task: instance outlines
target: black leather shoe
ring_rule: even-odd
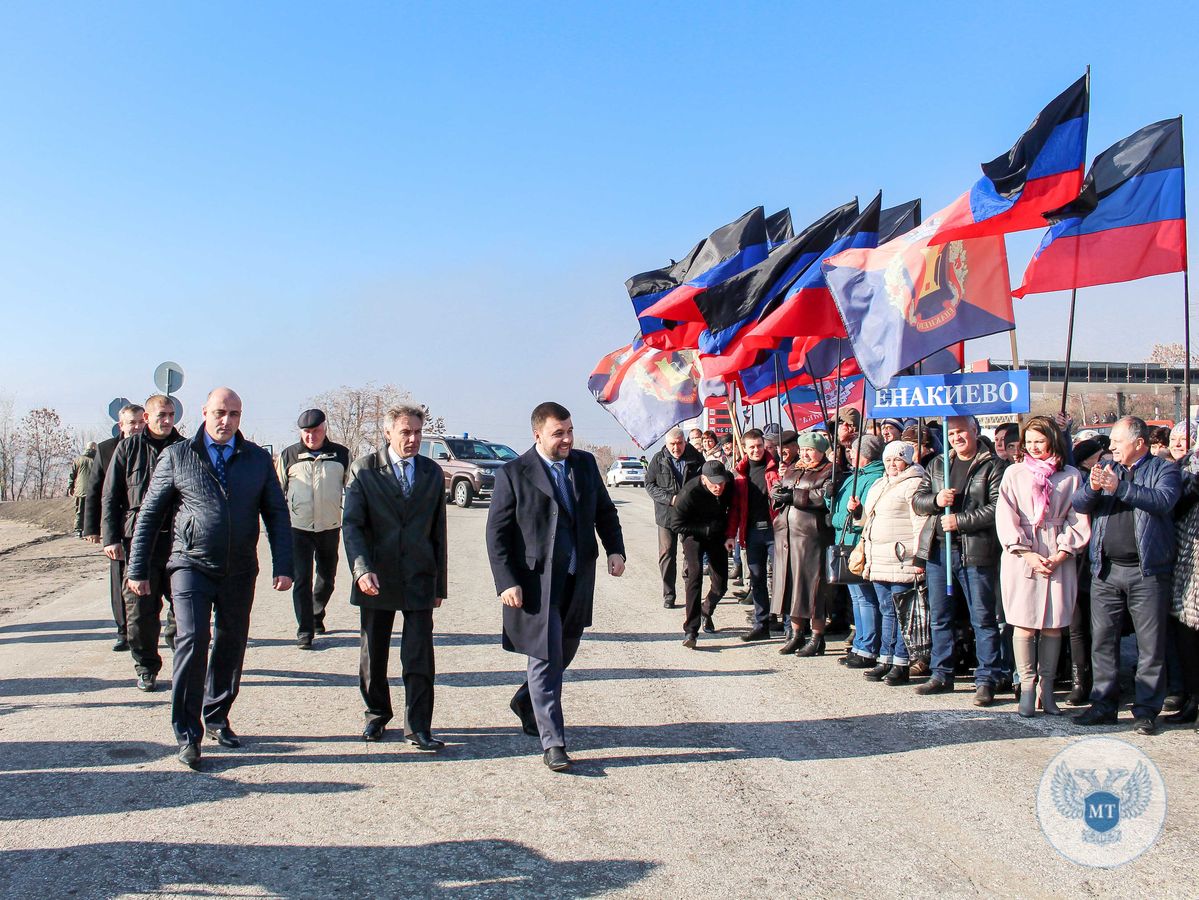
[[[544,751],[543,758],[544,764],[553,771],[558,772],[567,771],[573,763],[567,754],[564,747],[551,747]]]
[[[129,651],[130,647],[127,639],[123,636],[119,636],[111,649],[115,652],[124,652]]]
[[[663,607],[667,609],[673,609],[677,607],[677,605],[674,598],[666,598],[663,602]]]
[[[875,682],[882,681],[885,676],[891,671],[892,667],[891,663],[881,663],[863,673],[866,679]]]
[[[908,683],[910,679],[909,670],[909,666],[903,665],[894,665],[883,679],[883,683],[889,686],[895,686]]]
[[[181,746],[178,755],[179,761],[192,770],[198,770],[199,768],[201,755],[200,748],[198,743],[188,743]]]
[[[770,638],[769,628],[763,627],[761,628],[755,628],[746,634],[741,636],[742,642],[750,642],[766,640]]]
[[[304,634],[297,637],[296,642],[297,648],[301,650],[313,650],[313,639],[311,635]]]
[[[520,697],[513,697],[509,705],[513,713],[520,719],[523,732],[527,735],[537,737],[539,733],[533,708],[530,701],[521,702]]]
[[[945,680],[935,676],[929,678],[929,680],[915,688],[915,693],[922,695],[928,695],[953,692],[954,688],[954,683],[950,680]]]
[[[210,727],[206,728],[206,734],[211,740],[215,740],[221,746],[229,748],[237,748],[241,746],[241,742],[239,737],[228,725],[217,728]]]
[[[702,629],[705,633],[712,634],[716,633],[717,631],[711,614],[707,614],[702,616]]]
[[[408,743],[415,746],[422,751],[433,752],[444,748],[445,743],[432,737],[431,733],[427,731],[420,731],[406,735],[406,739]]]
[[[370,742],[378,742],[383,740],[385,729],[385,724],[380,720],[371,720],[365,727],[362,733],[363,740]]]
[[[156,688],[156,673],[146,672],[138,674],[137,685],[138,690],[145,692],[153,692]]]
[[[697,644],[697,634],[687,634],[682,642],[682,646],[687,649],[695,649]]]
[[[864,657],[855,653],[846,660],[845,664],[847,668],[856,669],[870,669],[876,666],[876,658],[872,657]]]
[[[993,690],[995,694],[1006,693],[1012,692],[1014,687],[1012,678],[1005,676],[1001,676],[994,685]]]
[[[1093,705],[1080,715],[1073,717],[1073,722],[1078,725],[1085,727],[1103,725],[1113,725],[1117,723],[1117,713],[1114,711],[1110,712],[1106,712]]]
[[[327,633],[325,625],[321,622],[314,623],[314,633],[317,635],[323,635]]]
[[[814,635],[794,654],[798,657],[807,658],[824,655],[826,647],[825,640],[823,634]]]
[[[1134,721],[1134,731],[1138,734],[1148,736],[1157,733],[1157,726],[1155,720],[1145,716],[1141,717],[1136,717]]]
[[[1161,717],[1161,721],[1167,724],[1174,725],[1195,723],[1199,718],[1199,698],[1190,697],[1182,707],[1176,712]]]
[[[1069,706],[1083,706],[1088,704],[1092,686],[1092,672],[1090,666],[1076,666],[1073,670],[1073,688],[1066,701]]]
[[[973,705],[981,707],[989,707],[994,703],[995,697],[995,691],[993,686],[988,683],[982,683],[977,685],[973,701]]]
[[[1171,694],[1166,697],[1163,703],[1162,711],[1167,712],[1173,712],[1181,709],[1185,701],[1185,697],[1177,694]]]
[[[793,633],[791,637],[780,647],[778,652],[782,655],[786,655],[794,653],[804,644],[803,634]]]

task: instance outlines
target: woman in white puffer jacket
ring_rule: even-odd
[[[883,458],[886,476],[873,484],[865,499],[863,534],[865,565],[863,576],[879,588],[882,634],[878,665],[864,673],[867,680],[880,681],[892,686],[909,681],[909,660],[895,602],[895,596],[911,589],[917,577],[923,573],[923,561],[914,557],[926,518],[912,510],[912,498],[920,484],[925,469],[913,462],[913,447],[903,441],[893,441],[884,448]]]

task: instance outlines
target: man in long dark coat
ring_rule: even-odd
[[[569,769],[561,701],[563,673],[577,651],[583,631],[591,624],[596,563],[599,552],[597,531],[606,551],[608,572],[617,578],[624,573],[625,553],[619,518],[591,454],[573,449],[573,427],[568,409],[549,401],[534,408],[531,421],[535,445],[498,471],[487,526],[487,546],[496,588],[503,605],[503,648],[527,655],[527,679],[510,702],[526,733],[541,736],[544,763],[556,772]]]
[[[419,454],[425,414],[420,407],[406,406],[390,409],[384,421],[387,446],[354,462],[349,471],[342,526],[346,556],[355,580],[349,601],[361,610],[360,688],[366,707],[363,740],[380,741],[393,714],[387,669],[395,613],[402,612],[403,624],[400,653],[405,694],[405,733],[407,741],[424,751],[436,751],[445,745],[431,735],[434,692],[433,610],[440,607],[447,594],[447,532],[443,475],[439,465]]]

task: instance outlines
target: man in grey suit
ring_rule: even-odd
[[[346,554],[354,579],[350,602],[361,610],[360,690],[366,706],[363,740],[380,741],[393,712],[386,669],[396,611],[402,613],[401,663],[405,694],[405,734],[408,742],[425,751],[436,751],[445,745],[431,736],[434,690],[433,610],[441,606],[447,594],[447,533],[443,474],[437,463],[419,455],[425,413],[419,406],[401,406],[388,410],[384,422],[387,445],[377,452],[358,459],[350,466],[344,504],[343,537]]]
[[[555,402],[538,404],[531,415],[534,447],[498,471],[487,523],[488,552],[496,588],[503,605],[503,647],[527,655],[527,679],[510,702],[526,733],[541,737],[544,763],[554,771],[565,771],[572,764],[567,754],[561,703],[563,673],[575,655],[584,629],[591,624],[599,534],[607,555],[607,571],[616,578],[624,574],[625,552],[618,514],[608,494],[593,455],[573,449],[573,429],[569,411]]]

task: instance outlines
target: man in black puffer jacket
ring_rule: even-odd
[[[727,583],[727,554],[732,544],[730,519],[731,491],[726,490],[733,477],[718,460],[710,460],[703,464],[699,478],[690,480],[676,496],[668,518],[670,530],[681,537],[686,569],[684,581],[685,604],[684,637],[683,645],[689,649],[695,649],[701,622],[706,633],[715,633],[712,613],[725,592]],[[709,594],[701,605],[704,554],[708,555],[711,580]]]
[[[136,523],[128,569],[129,590],[146,596],[155,539],[173,515],[171,552],[167,564],[178,625],[172,685],[172,725],[181,748],[178,759],[193,770],[199,766],[200,742],[205,732],[223,746],[240,747],[240,740],[229,726],[229,713],[238,691],[258,567],[259,517],[265,520],[273,559],[273,589],[286,592],[292,585],[292,543],[288,509],[268,452],[243,438],[238,428],[242,407],[241,399],[231,389],[219,388],[210,393],[202,410],[204,426],[194,439],[170,446],[161,454]],[[211,661],[207,659],[211,625],[212,637]]]
[[[919,694],[953,691],[953,600],[945,588],[956,579],[967,601],[977,654],[975,705],[988,706],[994,701],[995,687],[1005,676],[998,619],[998,566],[1002,550],[995,530],[995,513],[1005,462],[979,441],[977,421],[971,416],[949,418],[947,439],[952,449],[948,484],[942,455],[932,460],[912,501],[914,512],[930,517],[921,535],[917,556],[925,560],[930,609],[932,645],[931,678],[916,689]],[[945,540],[951,544],[952,568],[946,569]]]

